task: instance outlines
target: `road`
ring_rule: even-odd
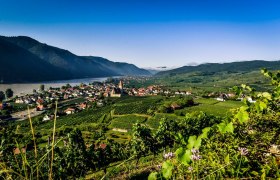
[[[12,120],[20,121],[28,119],[28,110],[23,110],[25,111],[22,111],[11,114],[12,118]],[[36,108],[32,108],[34,109],[30,109],[30,114],[31,118],[39,115],[43,113],[45,111],[37,111]]]
[[[28,119],[28,110],[23,110],[25,111],[22,111],[14,113],[11,114],[12,118],[9,120],[13,120],[20,121]],[[31,110],[30,108],[30,114],[31,118],[39,115],[45,112],[46,111],[37,111],[36,108],[32,108]],[[80,99],[80,97],[76,98],[75,98],[62,101],[58,103],[58,108],[63,107],[63,104],[69,102],[74,101],[78,99]]]

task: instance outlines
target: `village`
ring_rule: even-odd
[[[119,98],[123,96],[153,96],[157,95],[161,93],[170,94],[170,91],[163,91],[161,87],[156,85],[149,86],[146,88],[124,88],[124,80],[119,80],[119,83],[107,82],[97,82],[89,84],[81,84],[78,86],[73,86],[73,87],[68,84],[59,88],[50,88],[47,90],[42,89],[37,91],[34,90],[33,94],[28,94],[21,96],[17,96],[7,101],[0,103],[0,110],[7,114],[0,116],[0,119],[5,120],[24,120],[29,117],[34,117],[41,114],[50,109],[55,108],[55,103],[57,100],[59,108],[64,109],[62,115],[67,115],[76,113],[85,109],[91,106],[95,106],[100,107],[105,105],[104,98],[112,97],[113,98]],[[52,120],[55,116],[52,114],[46,114],[42,121]],[[20,106],[24,107],[24,110],[20,111],[13,109],[14,106]],[[180,92],[180,94],[189,94],[189,92]],[[29,111],[28,112],[27,107],[29,107]]]
[[[118,79],[102,82],[96,82],[88,84],[81,84],[77,86],[72,86],[68,84],[59,88],[49,88],[48,90],[44,90],[44,86],[38,90],[34,90],[32,94],[28,94],[21,96],[17,96],[7,101],[0,103],[0,108],[1,112],[0,116],[0,120],[24,120],[30,117],[35,117],[44,113],[43,121],[53,120],[55,117],[51,110],[56,108],[55,102],[59,102],[57,105],[60,111],[59,116],[74,114],[90,107],[101,107],[106,105],[106,98],[120,98],[126,96],[154,96],[158,95],[171,96],[188,96],[192,95],[192,91],[176,91],[168,89],[158,85],[151,85],[147,87],[133,88],[124,86],[125,83],[129,84],[131,77],[128,78]],[[235,93],[209,93],[207,98],[213,98],[219,101],[227,101],[225,100],[236,98]],[[178,105],[171,104],[175,107],[170,108],[181,109]],[[248,100],[253,103],[254,102],[249,96]],[[242,101],[244,97],[236,99]],[[16,107],[22,107],[20,108],[14,108]]]

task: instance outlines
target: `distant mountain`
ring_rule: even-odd
[[[165,71],[177,68],[178,66],[177,67],[173,66],[174,67],[159,66],[161,67],[156,67],[152,68],[154,67],[150,67],[144,68],[144,69],[148,70],[150,73],[154,75],[162,71]]]
[[[113,62],[101,57],[85,56],[78,56],[66,50],[44,44],[27,36],[10,37],[0,36],[1,47],[0,56],[1,69],[0,78],[3,79],[5,83],[16,82],[28,82],[52,80],[58,80],[75,78],[100,77],[126,75],[151,75],[149,71],[139,68],[132,64],[125,63]]]
[[[280,61],[271,61],[255,60],[253,61],[232,62],[230,63],[208,63],[195,66],[184,66],[176,69],[165,71],[160,72],[156,74],[157,76],[174,75],[187,73],[196,72],[208,73],[225,72],[225,71],[233,73],[236,72],[248,72],[256,70],[260,70],[262,68],[266,68],[270,70],[279,70],[280,68]]]
[[[53,66],[38,57],[30,52],[16,45],[6,41],[0,38],[0,81],[4,81],[4,83],[20,82],[49,80],[68,79],[73,76],[67,71],[61,68]]]

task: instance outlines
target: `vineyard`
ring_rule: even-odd
[[[127,98],[126,100],[120,101],[112,107],[115,109],[115,114],[135,114],[133,113],[140,114],[147,114],[148,110],[151,109],[155,109],[157,106],[162,100],[162,98],[160,97],[154,96],[156,97],[139,97]]]
[[[124,116],[118,117],[113,119],[111,122],[110,126],[111,128],[115,128],[124,129],[130,131],[132,130],[133,124],[138,123],[144,123],[146,121],[146,117],[139,116],[133,115],[126,115]]]
[[[30,126],[28,121],[23,122],[9,123],[1,128],[1,144],[0,148],[1,165],[0,178],[7,179],[64,179],[88,178],[95,179],[147,179],[151,180],[162,179],[273,179],[280,178],[280,133],[279,95],[280,73],[273,74],[264,70],[263,74],[270,79],[275,88],[264,92],[256,92],[250,86],[244,85],[234,88],[237,94],[244,94],[255,99],[255,103],[251,103],[245,98],[243,102],[235,101],[220,102],[213,99],[203,98],[195,98],[193,106],[186,107],[180,110],[188,112],[184,116],[176,111],[168,113],[159,113],[157,107],[165,106],[176,100],[184,101],[184,98],[178,97],[167,98],[162,96],[152,97],[126,97],[112,101],[107,106],[90,108],[75,114],[59,117],[56,121],[56,129],[52,129],[55,121],[42,122],[41,117],[37,117],[33,120],[31,130],[22,131]],[[26,152],[16,156],[13,152],[14,148],[22,149],[25,145]],[[52,145],[46,144],[46,137],[53,135]],[[51,162],[47,157],[52,152],[54,156]]]

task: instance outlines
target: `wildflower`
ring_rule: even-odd
[[[249,152],[247,148],[245,148],[239,147],[238,149],[241,155],[242,156],[246,156],[248,153]]]
[[[174,157],[174,153],[170,152],[165,154],[164,155],[165,160],[166,159],[170,159]]]
[[[190,151],[194,154],[199,154],[199,150],[194,148]]]
[[[162,166],[160,164],[156,166],[158,167],[156,168],[161,169]]]
[[[189,166],[188,169],[189,171],[193,171],[193,167]]]
[[[193,154],[195,155],[191,155],[191,159],[194,161],[195,161],[199,160],[203,157],[197,154]]]

